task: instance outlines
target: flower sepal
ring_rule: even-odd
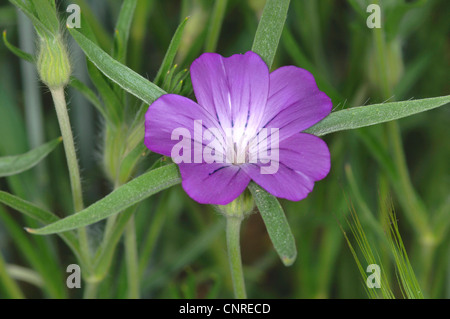
[[[68,52],[61,35],[56,35],[55,37],[41,38],[40,41],[40,48],[37,61],[37,67],[40,78],[50,89],[60,88],[66,86],[69,81],[72,69],[71,66]]]
[[[234,200],[226,205],[216,205],[219,212],[227,218],[229,217],[243,219],[252,213],[255,207],[255,205],[252,194],[247,190],[246,190]]]

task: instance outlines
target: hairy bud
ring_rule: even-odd
[[[68,83],[71,72],[71,67],[68,54],[67,49],[61,36],[59,35],[54,37],[44,38],[40,38],[40,44],[39,53],[37,61],[37,66],[39,75],[42,81],[51,89],[56,88],[63,87]]]

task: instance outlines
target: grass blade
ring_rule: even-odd
[[[0,191],[0,202],[9,207],[40,222],[44,224],[48,224],[56,222],[60,220],[57,216],[52,213],[37,206],[27,201],[6,192]],[[79,251],[78,242],[76,236],[72,233],[64,233],[59,235],[67,244],[73,251],[73,252],[79,256]]]
[[[210,20],[210,25],[205,43],[206,43],[205,48],[205,52],[215,52],[223,21],[227,6],[228,0],[216,0],[215,2],[213,11]]]
[[[7,264],[6,267],[7,271],[13,279],[27,283],[35,286],[41,288],[44,286],[44,282],[41,275],[39,274],[35,271],[29,268],[13,264]]]
[[[369,242],[366,234],[354,209],[353,205],[349,202],[351,215],[350,219],[347,219],[347,223],[363,256],[363,259],[360,259],[347,234],[342,225],[340,223],[339,225],[356,263],[363,281],[362,283],[369,298],[373,299],[377,299],[381,297],[384,299],[395,299],[395,296],[391,288],[385,271],[378,254]],[[367,286],[368,272],[366,266],[374,264],[379,266],[381,270],[380,277],[380,289],[372,289]]]
[[[25,297],[24,296],[18,285],[14,279],[12,278],[7,270],[7,267],[2,255],[0,251],[0,282],[3,286],[9,298],[16,299],[22,299]]]
[[[19,254],[23,257],[25,262],[30,265],[30,267],[38,272],[42,277],[44,281],[43,289],[46,296],[52,298],[56,298],[58,299],[67,297],[67,289],[62,278],[60,270],[61,268],[57,266],[58,261],[54,259],[48,259],[46,252],[38,248],[40,245],[23,231],[23,227],[19,226],[15,219],[0,206],[0,221],[12,239],[11,244],[17,247]]]
[[[391,205],[390,209],[383,208],[382,213],[386,225],[387,223],[389,230],[387,232],[388,240],[390,245],[390,249],[394,257],[395,263],[397,270],[399,285],[401,287],[403,295],[408,299],[424,299],[424,296],[408,257],[405,246],[401,237],[397,221],[397,218],[391,201]]]
[[[152,290],[157,288],[164,287],[171,280],[175,277],[178,272],[194,261],[211,246],[211,243],[224,232],[224,224],[221,219],[215,223],[208,226],[206,230],[200,233],[177,252],[169,257],[167,261],[162,262],[156,270],[150,274],[145,276],[142,285],[144,289]]]

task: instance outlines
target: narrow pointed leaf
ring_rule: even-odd
[[[188,20],[188,16],[181,23],[176,30],[174,35],[166,52],[165,56],[156,76],[154,82],[158,84],[158,83],[162,82],[162,78],[164,78],[166,74],[169,70],[172,65],[179,47],[183,33],[185,27]]]
[[[56,10],[55,6],[50,3],[53,1],[45,0],[34,0],[34,7],[36,11],[37,15],[39,19],[54,35],[58,34],[59,30],[59,22],[56,14]]]
[[[74,29],[68,29],[75,40],[88,57],[98,69],[114,82],[127,91],[148,104],[150,104],[155,100],[166,92],[134,71],[114,59],[82,34]]]
[[[57,139],[42,145],[26,153],[18,155],[10,156],[0,157],[0,177],[11,176],[20,173],[29,169],[36,165],[52,151],[62,140],[62,138],[57,138]]]
[[[320,122],[304,132],[312,134],[317,136],[321,136],[338,131],[354,129],[367,126],[378,124],[395,120],[415,114],[433,109],[450,103],[450,95],[438,97],[416,100],[376,104],[350,108],[332,113]]]
[[[20,58],[25,60],[31,63],[34,63],[35,61],[34,56],[30,54],[23,51],[10,43],[7,39],[7,32],[5,29],[3,32],[3,40],[4,42],[6,47],[14,54]]]
[[[8,268],[6,263],[2,255],[1,250],[0,252],[0,284],[3,286],[6,293],[6,297],[14,299],[24,299],[25,297],[22,292],[16,281],[13,279],[7,268]],[[5,296],[2,297],[5,298]]]
[[[117,124],[120,123],[121,117],[123,114],[123,107],[121,102],[115,91],[111,87],[109,82],[103,75],[96,67],[92,62],[87,61],[87,67],[90,79],[94,84],[106,108],[107,119],[112,122]]]
[[[11,208],[44,224],[48,224],[56,222],[60,220],[57,216],[52,213],[33,204],[16,196],[0,190],[0,203],[1,203]],[[76,254],[79,254],[78,247],[78,243],[76,238],[74,234],[70,232],[66,233],[60,235],[61,237]]]
[[[41,22],[37,16],[32,7],[29,6],[33,4],[27,1],[27,2],[16,0],[8,0],[28,16],[40,37],[50,37],[54,35],[48,27]]]
[[[274,59],[278,45],[283,29],[289,6],[290,0],[267,0],[263,12],[260,22],[257,29],[252,48],[252,52],[258,53],[270,68]]]
[[[122,63],[125,63],[127,52],[127,47],[131,24],[133,20],[137,2],[137,0],[125,0],[122,5],[117,23],[116,25],[114,55],[115,59]]]
[[[71,75],[69,85],[77,90],[96,108],[101,114],[105,119],[109,119],[108,115],[105,110],[104,107],[100,101],[97,97],[97,95],[85,84],[75,77]]]
[[[249,187],[258,208],[264,221],[267,230],[275,249],[280,257],[285,266],[289,266],[293,264],[297,255],[297,251],[294,237],[292,233],[283,210],[277,199],[253,182],[250,182]]]
[[[94,223],[116,214],[137,203],[163,190],[180,183],[181,179],[177,166],[174,164],[170,164],[146,173],[132,180],[126,184],[118,188],[108,195],[87,208],[73,215],[67,217],[55,223],[39,229],[27,229],[30,233],[44,235],[63,232],[81,227],[90,225]]]

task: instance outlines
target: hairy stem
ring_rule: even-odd
[[[69,173],[73,201],[75,212],[81,211],[84,207],[82,193],[81,181],[79,169],[70,122],[67,109],[63,86],[58,88],[51,88],[50,91],[52,95],[62,136]],[[88,236],[85,228],[83,227],[78,230],[78,233],[82,258],[86,261],[89,260],[89,251]]]
[[[228,254],[229,261],[233,284],[235,296],[236,299],[245,299],[247,298],[244,279],[242,265],[240,247],[240,230],[242,219],[242,217],[238,216],[227,216],[227,222],[226,231]]]
[[[128,299],[139,299],[139,272],[137,252],[135,221],[134,216],[132,216],[127,225],[125,232],[125,249],[127,270],[128,288]]]

